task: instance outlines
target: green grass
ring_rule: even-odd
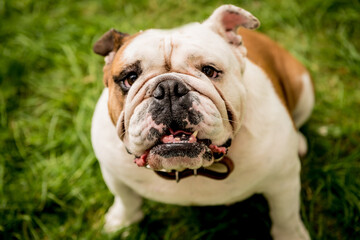
[[[170,28],[193,21],[203,21],[222,1],[187,0],[175,1],[154,0],[126,3],[122,1],[62,1],[0,0],[0,217],[0,239],[114,239],[122,236],[127,239],[235,239],[269,239],[269,230],[271,223],[267,214],[268,208],[262,196],[256,196],[244,202],[228,207],[223,206],[198,208],[172,206],[146,201],[143,208],[146,215],[145,220],[119,233],[109,236],[102,233],[105,212],[112,203],[112,197],[104,183],[90,143],[90,128],[92,112],[97,99],[102,89],[102,58],[92,53],[91,46],[104,32],[113,27],[121,31],[132,33],[148,28]],[[256,1],[245,0],[241,1],[228,1],[250,11],[262,21],[261,31],[266,33],[283,45],[309,68],[315,81],[317,101],[312,117],[302,129],[309,140],[310,152],[303,161],[302,180],[302,217],[314,239],[360,239],[360,80],[360,3],[356,0],[306,0]]]

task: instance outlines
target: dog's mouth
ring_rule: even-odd
[[[233,164],[229,158],[224,158],[231,143],[231,139],[229,139],[223,144],[219,146],[212,144],[212,141],[208,139],[201,139],[197,138],[198,131],[192,132],[181,130],[173,130],[170,128],[157,142],[156,144],[147,150],[140,156],[135,158],[134,162],[140,167],[145,167],[154,170],[158,175],[167,179],[172,179],[178,181],[182,178],[194,175],[201,175],[215,179],[224,179],[230,174],[233,168]]]

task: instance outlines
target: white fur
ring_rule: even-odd
[[[200,176],[182,179],[179,183],[163,179],[150,170],[138,167],[133,161],[134,156],[128,154],[123,143],[117,134],[116,128],[110,120],[107,103],[109,95],[108,89],[104,90],[97,104],[92,122],[92,141],[95,153],[99,160],[104,179],[109,188],[115,196],[115,202],[106,216],[106,228],[111,231],[120,228],[140,219],[142,215],[140,207],[141,203],[140,196],[160,202],[182,205],[214,205],[236,203],[256,193],[263,193],[267,199],[271,209],[270,213],[273,223],[271,231],[274,239],[309,239],[309,235],[304,227],[299,214],[300,208],[300,164],[298,154],[299,137],[285,108],[276,94],[271,82],[260,68],[245,58],[241,57],[240,49],[232,49],[220,36],[208,29],[208,26],[196,24],[172,31],[160,31],[156,30],[146,31],[132,42],[123,53],[128,58],[133,57],[148,60],[152,58],[151,64],[146,65],[148,61],[144,61],[144,72],[157,75],[157,71],[163,67],[165,58],[170,59],[173,67],[181,73],[192,69],[190,65],[210,57],[209,61],[221,64],[228,74],[222,82],[212,83],[193,72],[191,74],[198,77],[187,78],[193,80],[191,87],[210,99],[223,118],[226,114],[225,104],[233,110],[235,123],[232,129],[234,136],[228,155],[234,162],[235,168],[228,178],[220,181]],[[125,125],[129,126],[131,117],[134,113],[136,108],[143,100],[147,93],[143,85],[150,79],[142,79],[135,82],[127,97],[128,101],[121,116],[125,118]],[[226,93],[225,101],[219,97],[215,87]],[[195,53],[194,58],[187,62],[183,57],[192,52]],[[172,42],[177,47],[169,51]],[[245,72],[241,73],[241,67],[245,67]],[[210,49],[214,54],[206,53]],[[299,110],[300,116],[305,110]],[[225,130],[228,123],[224,121]],[[159,45],[159,41],[165,44]]]
[[[298,129],[307,121],[311,114],[312,110],[314,106],[315,100],[313,85],[309,74],[306,72],[300,77],[302,82],[302,90],[297,104],[295,108],[292,113],[292,116],[294,120],[295,125]],[[298,130],[299,141],[298,152],[300,157],[304,157],[307,153],[308,147],[307,141],[304,135]]]
[[[303,125],[310,116],[311,113],[314,106],[315,100],[313,85],[312,84],[311,79],[308,73],[304,73],[301,77],[302,85],[303,87],[297,104],[292,114],[295,122],[296,127],[299,128]]]

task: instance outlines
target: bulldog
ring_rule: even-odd
[[[116,199],[106,215],[104,228],[108,231],[114,231],[142,219],[143,215],[141,209],[142,197],[165,203],[181,205],[213,205],[230,204],[243,200],[256,193],[264,194],[269,204],[272,223],[271,233],[274,239],[310,239],[309,235],[300,218],[300,164],[299,155],[304,155],[307,150],[306,139],[298,130],[310,116],[314,103],[314,90],[308,71],[286,51],[264,35],[251,30],[258,28],[260,23],[251,13],[232,5],[223,5],[215,10],[211,16],[202,23],[194,23],[170,30],[151,29],[130,35],[112,29],[103,35],[94,45],[94,52],[105,57],[104,78],[105,88],[98,102],[93,116],[91,133],[93,148],[99,161],[104,180]]]

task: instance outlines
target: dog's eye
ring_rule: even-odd
[[[213,79],[218,78],[221,72],[221,71],[216,70],[214,67],[210,66],[204,66],[201,71],[208,77]]]
[[[125,65],[122,71],[118,74],[113,76],[113,79],[115,83],[119,86],[124,94],[126,94],[137,79],[141,76],[142,72],[140,61],[136,61],[135,63],[129,65]]]
[[[137,79],[138,78],[138,74],[137,73],[132,71],[125,75],[126,76],[122,78],[120,77],[115,77],[114,79],[117,84],[119,84],[119,85],[124,93],[128,92],[130,88]]]
[[[138,77],[137,73],[133,72],[130,72],[126,77],[124,80],[124,86],[129,89],[133,84]]]

